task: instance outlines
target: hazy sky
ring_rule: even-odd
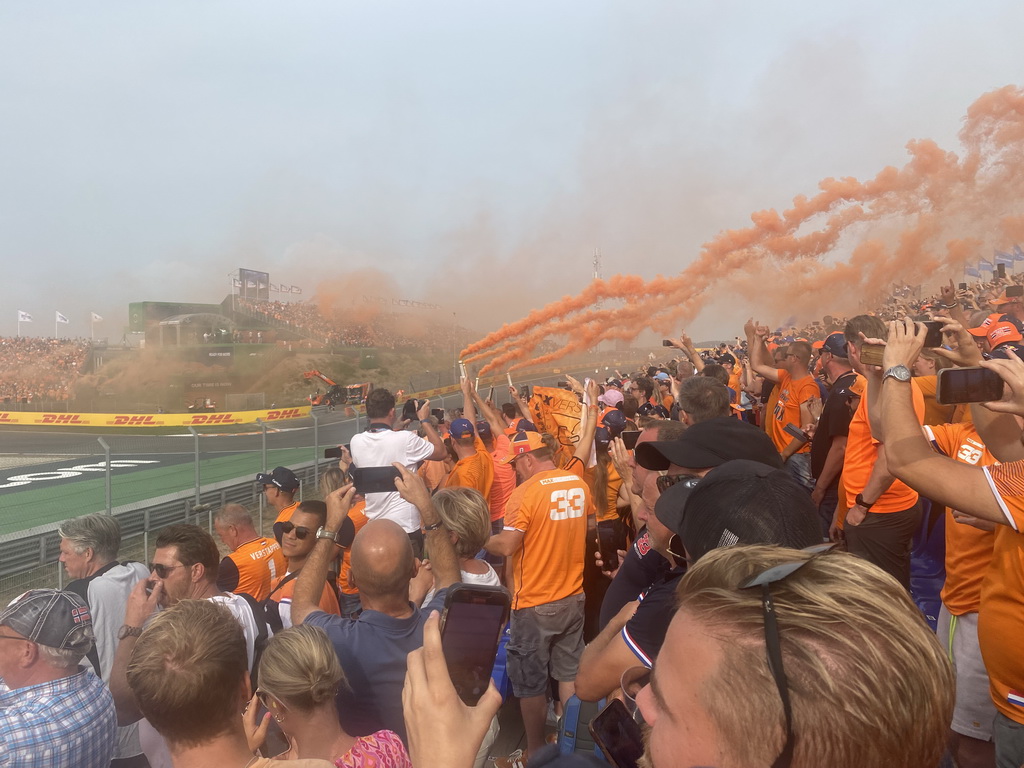
[[[104,315],[96,334],[120,338],[131,300],[220,302],[229,291],[228,273],[240,266],[271,272],[271,282],[300,285],[309,298],[323,279],[351,286],[352,292],[381,287],[361,269],[389,272],[401,297],[434,301],[459,314],[459,322],[484,331],[589,282],[594,247],[603,251],[604,273],[677,273],[720,228],[747,226],[750,213],[812,192],[822,176],[872,176],[886,164],[903,164],[908,139],[930,137],[952,151],[967,106],[985,91],[1022,80],[1024,5],[1018,0],[959,2],[611,2],[606,0],[351,2],[144,2],[10,2],[0,3],[0,251],[5,278],[0,289],[0,334],[14,334],[18,309],[35,316],[22,333],[52,335],[55,309],[69,316],[71,335],[89,335],[89,311]]]

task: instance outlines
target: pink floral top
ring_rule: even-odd
[[[358,737],[349,751],[335,761],[336,768],[413,768],[405,746],[397,734],[389,730],[381,730],[367,736]]]

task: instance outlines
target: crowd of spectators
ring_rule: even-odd
[[[256,317],[269,319],[300,332],[327,346],[378,347],[393,349],[414,345],[432,349],[450,349],[454,331],[451,323],[440,323],[430,319],[419,320],[410,324],[407,317],[386,313],[379,313],[370,321],[354,320],[343,315],[325,316],[314,301],[284,302],[275,300],[267,301],[239,298],[236,304]]]
[[[119,533],[109,517],[91,516],[61,526],[61,554],[75,593],[31,594],[0,613],[0,668],[0,764],[29,765],[44,741],[64,745],[46,765],[178,768],[188,765],[268,766],[264,753],[301,766],[452,766],[589,765],[592,758],[569,754],[581,702],[608,702],[609,729],[638,750],[617,765],[672,766],[1007,767],[1024,765],[1024,538],[1024,361],[1024,291],[1009,279],[959,288],[952,281],[929,299],[907,290],[873,311],[796,327],[749,319],[730,343],[699,351],[683,331],[664,360],[599,381],[565,377],[564,392],[510,388],[507,403],[488,400],[464,377],[462,408],[439,421],[424,400],[398,418],[394,395],[379,388],[366,397],[367,423],[325,475],[322,501],[297,501],[298,479],[286,466],[255,476],[276,518],[272,537],[256,530],[246,508],[230,504],[216,515],[216,533],[232,552],[222,559],[210,531],[179,524],[160,531],[149,568],[116,562]],[[439,616],[459,589],[507,599],[511,612],[503,665],[453,672],[462,656],[444,651]],[[937,370],[980,367],[1004,383],[1004,397],[950,397]],[[526,737],[521,750],[491,757],[503,695],[514,694]],[[394,469],[388,486],[357,492],[372,467]],[[482,625],[470,629],[470,644],[496,641]],[[941,323],[941,344],[926,343],[928,319]]]
[[[9,402],[30,403],[34,400],[67,401],[70,397],[74,382],[87,361],[91,342],[87,339],[61,339],[18,336],[14,337],[0,337],[0,401]]]

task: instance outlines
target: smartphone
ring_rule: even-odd
[[[643,756],[644,748],[641,728],[630,715],[624,703],[618,699],[614,699],[591,720],[589,728],[594,741],[601,749],[610,764],[619,768],[635,768],[639,759]]]
[[[343,454],[343,450],[340,446],[338,447],[328,448],[324,449],[324,459],[337,458],[341,458]]]
[[[670,347],[673,346],[673,341],[669,339],[663,339],[662,341],[662,345],[666,347]]]
[[[598,546],[601,558],[606,570],[613,570],[614,566],[618,564],[618,559],[617,550],[626,550],[626,545],[625,536],[616,531],[614,527],[609,525],[602,525],[600,522],[597,527],[598,539]]]
[[[967,285],[969,285],[965,282],[962,282],[958,284],[958,290],[962,291],[967,290]]]
[[[419,401],[415,399],[409,399],[404,405],[401,418],[404,420],[412,421],[417,419],[416,413],[419,406]]]
[[[810,437],[806,432],[792,424],[788,424],[784,427],[784,431],[791,436],[805,443],[810,441]]]
[[[1005,289],[1005,293],[1008,298],[1012,298],[1016,297],[1019,298],[1024,297],[1024,286],[1020,285],[1010,285]]]
[[[459,695],[467,705],[475,705],[489,685],[501,635],[508,622],[510,610],[510,595],[505,588],[458,583],[449,588],[441,621],[442,647],[452,682]]]
[[[927,333],[925,337],[924,346],[927,348],[933,348],[943,346],[943,335],[942,331],[943,323],[940,321],[925,321],[924,324],[927,329]]]
[[[634,450],[638,439],[641,433],[641,430],[628,430],[622,432],[619,436],[623,441],[625,448],[629,450]]]
[[[997,264],[997,276],[1001,279],[1006,277],[1005,264]]]
[[[398,469],[392,466],[382,466],[380,467],[352,467],[350,473],[355,487],[356,493],[360,494],[396,492],[394,481],[400,476]]]
[[[439,423],[445,423],[445,412],[443,408],[441,409],[431,409],[431,414],[437,419]]]
[[[964,368],[949,368],[938,371],[937,378],[936,400],[939,404],[946,405],[965,403],[997,401],[1003,397],[1004,381],[996,372],[986,368],[976,367],[966,367]]]
[[[883,358],[885,345],[863,344],[860,350],[860,359],[863,364],[868,365],[881,366],[883,363]]]
[[[569,385],[568,381],[558,381],[556,385],[560,388],[567,388],[570,386]]]

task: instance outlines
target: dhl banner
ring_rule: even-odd
[[[144,414],[59,413],[37,412],[0,412],[0,425],[47,425],[77,427],[175,427],[252,424],[258,419],[268,423],[310,417],[310,405],[301,407],[264,410],[175,414]]]
[[[582,405],[574,393],[560,388],[534,387],[529,403],[530,412],[534,417],[534,422],[539,432],[547,432],[556,437],[566,453],[571,457],[580,438],[580,425],[582,410]]]

